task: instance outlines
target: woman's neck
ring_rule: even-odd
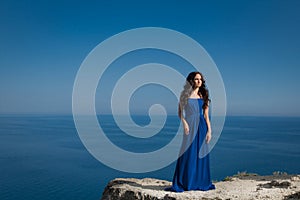
[[[195,95],[198,95],[199,88],[198,87],[193,90],[193,91]]]
[[[191,95],[190,94],[190,98],[201,98],[201,95],[198,94],[199,90],[199,88],[195,88],[194,90],[193,88],[193,91]]]

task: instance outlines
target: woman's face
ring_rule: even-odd
[[[196,88],[199,87],[197,88],[201,87],[202,83],[202,78],[200,74],[196,74],[195,78],[194,79],[194,87]]]

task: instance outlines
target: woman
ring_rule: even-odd
[[[216,188],[211,182],[209,164],[208,144],[211,139],[211,127],[209,117],[209,95],[205,85],[205,81],[202,74],[199,72],[191,72],[186,79],[186,83],[180,97],[180,102],[178,108],[178,114],[183,124],[184,132],[183,140],[180,152],[180,156],[177,161],[176,168],[173,179],[172,186],[164,190],[168,191],[181,192],[191,190],[200,190],[204,191]],[[183,115],[183,111],[185,112],[185,116]]]

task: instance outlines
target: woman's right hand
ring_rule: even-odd
[[[184,132],[187,136],[189,133],[189,125],[186,123],[184,123]]]

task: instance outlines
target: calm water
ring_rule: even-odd
[[[151,177],[171,180],[175,165],[174,163],[160,170],[154,172],[141,174],[133,174],[116,171],[105,166],[91,156],[82,144],[76,132],[72,116],[0,116],[0,199],[27,200],[44,199],[42,200],[65,199],[79,200],[86,199],[91,200],[100,199],[104,188],[108,181],[116,177]],[[265,174],[270,174],[275,171],[284,171],[290,173],[300,173],[300,118],[266,117],[227,117],[223,132],[217,144],[211,153],[211,168],[213,180],[220,180],[227,176],[243,171]],[[175,116],[168,119],[168,125],[163,130],[164,134],[159,134],[150,142],[144,144],[141,139],[137,142],[128,138],[115,127],[110,117],[101,117],[101,124],[105,130],[111,133],[110,138],[116,145],[131,151],[141,152],[160,148],[171,139],[178,124],[178,120]],[[149,118],[136,118],[138,124],[147,124]]]

